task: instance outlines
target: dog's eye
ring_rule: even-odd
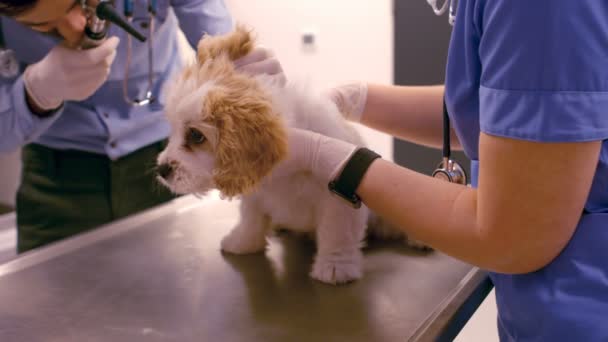
[[[198,130],[193,128],[189,128],[186,134],[186,141],[188,145],[199,145],[205,142],[205,136]]]

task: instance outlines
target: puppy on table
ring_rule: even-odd
[[[158,158],[159,181],[174,192],[180,194],[202,194],[216,188],[225,199],[240,196],[240,221],[221,242],[221,249],[228,253],[244,254],[264,251],[267,243],[266,237],[274,227],[313,235],[316,241],[317,251],[310,276],[325,283],[338,284],[360,279],[362,275],[362,243],[367,233],[401,238],[414,248],[426,248],[415,241],[408,241],[406,236],[374,215],[364,206],[356,210],[329,192],[326,184],[321,184],[307,171],[292,167],[287,158],[287,128],[291,127],[309,130],[361,146],[363,142],[357,132],[342,116],[332,101],[292,82],[285,83],[267,75],[250,76],[236,70],[233,62],[251,52],[254,46],[254,41],[249,31],[241,26],[225,36],[206,36],[199,42],[196,61],[184,69],[167,89],[166,115],[171,126],[171,132],[168,145]]]

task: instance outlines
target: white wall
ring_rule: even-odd
[[[500,342],[497,329],[497,313],[495,292],[493,289],[471,318],[456,337],[453,342],[474,342],[478,341],[483,342]]]
[[[14,207],[15,201],[15,194],[19,183],[21,166],[20,151],[16,151],[16,152],[5,154],[0,153],[0,203],[7,204]]]
[[[392,0],[225,0],[236,22],[243,23],[254,29],[257,34],[259,43],[272,49],[280,60],[289,79],[306,82],[321,89],[344,82],[355,80],[383,83],[393,83],[393,53]],[[392,160],[392,139],[383,134],[358,126],[360,131],[370,146],[386,158]],[[302,44],[302,36],[303,32],[315,32],[315,43],[312,47]]]

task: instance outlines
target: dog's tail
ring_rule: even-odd
[[[368,221],[368,227],[367,232],[368,238],[383,240],[401,240],[409,247],[417,250],[426,251],[431,251],[432,248],[416,240],[409,238],[407,234],[403,230],[392,224],[385,219],[370,210]]]

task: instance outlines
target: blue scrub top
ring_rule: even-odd
[[[446,101],[453,125],[468,157],[472,160],[473,187],[477,184],[478,167],[483,167],[483,161],[478,161],[478,144],[480,132],[509,138],[543,142],[563,142],[604,141],[589,197],[574,236],[559,256],[545,268],[529,274],[520,275],[490,274],[496,288],[499,334],[502,341],[608,341],[608,142],[608,1],[584,0],[460,0],[450,43],[446,81]]]

